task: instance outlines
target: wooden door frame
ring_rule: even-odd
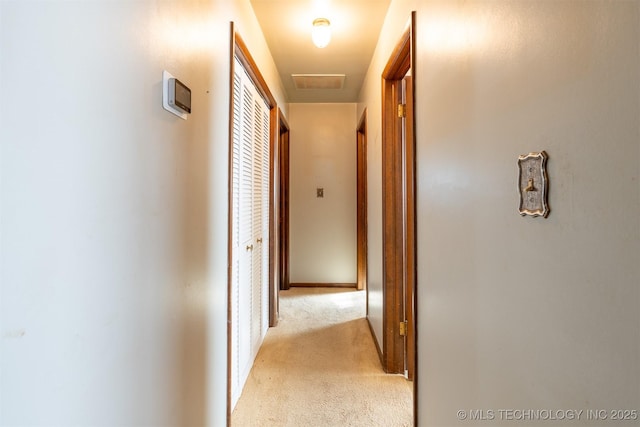
[[[367,299],[367,315],[368,313],[368,301],[369,293],[366,285],[367,279],[367,253],[368,249],[367,236],[368,229],[367,220],[367,129],[367,111],[366,108],[363,112],[358,125],[356,134],[357,180],[357,290],[362,290],[367,289],[366,293]]]
[[[277,108],[277,142],[272,150],[272,170],[278,173],[272,177],[272,185],[269,190],[274,193],[271,198],[273,202],[270,219],[270,229],[273,233],[270,242],[271,265],[273,265],[273,271],[269,271],[272,278],[269,285],[270,298],[269,317],[269,327],[277,327],[279,316],[279,291],[285,282],[288,287],[289,277],[289,191],[288,187],[289,177],[288,157],[289,125],[280,108]]]
[[[415,308],[415,300],[414,296],[416,284],[416,273],[417,269],[416,258],[416,237],[415,230],[416,226],[415,203],[416,194],[415,175],[416,170],[415,159],[414,114],[414,103],[413,76],[409,75],[404,79],[406,86],[406,122],[405,129],[406,133],[404,151],[405,193],[407,197],[405,201],[405,291],[405,315],[407,322],[406,351],[407,378],[413,381],[415,373],[415,324],[414,320]]]
[[[289,227],[289,175],[290,177],[289,154],[290,128],[285,118],[280,111],[279,133],[278,138],[279,161],[278,165],[279,191],[278,238],[279,239],[278,254],[278,283],[276,288],[287,291],[290,287],[290,250]]]
[[[414,121],[408,121],[407,146],[402,146],[402,123],[398,116],[398,103],[401,103],[401,86],[403,78],[407,75],[415,76],[414,61],[414,45],[415,11],[411,16],[411,20],[392,53],[382,73],[382,131],[383,255],[383,366],[388,373],[405,373],[405,350],[413,350],[413,354],[406,354],[406,368],[415,369],[416,346],[415,341],[415,214],[408,212],[415,207],[415,144],[413,127]],[[407,321],[407,343],[400,333],[400,321]],[[413,114],[414,105],[409,105],[406,110],[407,114]],[[415,377],[415,371],[408,376]]]
[[[230,22],[230,33],[229,118],[229,122],[228,197],[228,250],[227,281],[227,403],[227,426],[230,426],[231,414],[231,404],[232,350],[231,346],[232,340],[232,242],[233,201],[232,180],[233,150],[233,107],[234,103],[233,94],[233,87],[235,67],[234,57],[238,58],[268,106],[270,122],[269,137],[269,213],[270,217],[269,224],[269,312],[277,312],[278,302],[278,294],[271,291],[274,285],[276,269],[275,262],[275,246],[272,241],[275,234],[273,217],[276,204],[274,199],[275,195],[274,188],[274,165],[276,161],[277,149],[276,144],[278,128],[278,109],[276,101],[268,87],[245,43],[241,36],[236,32],[234,23]]]

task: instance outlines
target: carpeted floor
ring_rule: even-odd
[[[269,330],[259,352],[240,399],[232,415],[232,427],[292,426],[299,427],[357,426],[368,427],[378,426],[389,427],[413,426],[412,384],[400,376],[388,375],[383,372],[365,316],[365,292],[346,289],[311,288],[294,288],[280,293],[280,324]]]

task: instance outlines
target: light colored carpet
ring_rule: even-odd
[[[412,426],[413,413],[412,384],[403,377],[384,374],[365,316],[365,292],[347,289],[323,288],[294,288],[280,293],[280,324],[269,330],[259,352],[240,399],[232,415],[232,427],[292,426],[299,427],[355,426],[370,427],[376,426],[391,427]]]

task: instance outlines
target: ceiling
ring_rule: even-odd
[[[374,51],[390,0],[250,0],[265,37],[281,78],[289,103],[340,102],[357,102],[360,90]],[[314,77],[307,84],[324,83],[336,80],[336,75],[345,74],[344,82],[341,89],[295,89],[293,74],[326,74],[335,75],[326,79]],[[317,18],[327,18],[331,23],[332,38],[330,44],[322,49],[315,47],[311,40],[312,21]]]

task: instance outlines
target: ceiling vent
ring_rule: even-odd
[[[345,77],[345,74],[292,74],[292,76],[296,90],[322,89],[343,89]]]

